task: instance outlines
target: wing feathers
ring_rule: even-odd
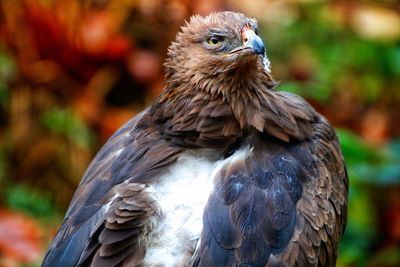
[[[140,251],[141,242],[154,226],[153,221],[160,217],[159,209],[152,195],[143,184],[136,184],[132,183],[121,186],[115,190],[118,197],[114,200],[106,217],[106,222],[103,228],[100,229],[100,234],[98,238],[99,248],[93,259],[92,266],[114,266],[114,264],[125,262],[129,256],[135,253],[138,248]]]
[[[145,110],[114,134],[98,154],[89,167],[72,201],[64,223],[53,242],[46,256],[42,266],[65,266],[86,265],[93,259],[92,266],[108,266],[130,260],[137,258],[145,252],[140,248],[134,248],[134,244],[138,242],[140,235],[144,235],[149,230],[148,217],[155,213],[154,201],[146,190],[144,184],[157,177],[157,173],[162,172],[162,168],[175,161],[182,148],[172,147],[160,135],[157,131],[148,124],[149,118],[148,110]],[[125,180],[128,183],[122,184]]]
[[[217,176],[216,190],[210,198],[205,210],[206,224],[201,242],[201,262],[205,262],[202,258],[209,257],[206,262],[213,263],[209,266],[237,266],[235,265],[219,265],[219,263],[235,262],[236,265],[265,266],[271,253],[279,253],[286,247],[290,238],[292,237],[296,222],[296,203],[301,195],[301,185],[300,180],[306,180],[305,175],[299,164],[284,147],[275,144],[278,140],[269,142],[265,140],[257,139],[251,142],[252,151],[241,158],[233,159],[221,169]],[[213,251],[218,250],[218,255]]]
[[[337,141],[332,129],[322,117],[315,122],[313,138],[308,141],[288,143],[271,138],[251,139],[250,144],[254,149],[243,159],[234,161],[222,168],[217,177],[216,190],[210,199],[205,211],[207,218],[217,217],[219,219],[209,219],[201,240],[201,262],[206,262],[212,266],[223,266],[218,264],[235,262],[239,265],[258,266],[278,266],[309,265],[334,266],[337,252],[337,244],[344,228],[347,194],[347,178]],[[229,239],[229,235],[235,238]]]

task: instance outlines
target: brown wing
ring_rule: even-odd
[[[313,154],[314,161],[317,167],[318,175],[303,185],[303,194],[297,204],[297,222],[293,236],[285,250],[281,254],[273,256],[268,266],[278,266],[282,263],[287,266],[335,266],[338,249],[338,243],[345,229],[347,218],[347,199],[349,186],[347,173],[344,164],[340,149],[339,143],[333,129],[324,118],[320,117],[313,126],[314,133],[312,142],[310,148]]]
[[[146,217],[154,211],[153,203],[144,189],[140,189],[142,184],[150,183],[164,167],[174,161],[181,150],[177,147],[171,147],[151,125],[147,109],[130,121],[112,136],[99,152],[87,170],[72,200],[64,221],[48,251],[43,262],[42,266],[74,266],[91,260],[97,251],[96,257],[96,266],[110,266],[111,261],[116,264],[135,255],[133,247],[138,235],[134,235],[135,230],[145,231],[141,224]],[[103,255],[103,261],[97,257],[99,255]],[[126,234],[128,227],[131,234]],[[146,209],[147,215],[142,214]],[[108,203],[111,198],[113,203]],[[104,236],[108,237],[106,242]]]
[[[249,143],[253,150],[245,160],[230,165],[220,172],[218,179],[216,190],[211,196],[204,213],[203,222],[204,226],[199,250],[195,253],[194,266],[267,266],[321,265],[334,266],[338,242],[343,231],[346,219],[346,207],[348,182],[338,143],[332,128],[322,119],[317,119],[313,126],[314,130],[312,140],[287,143],[265,136],[256,138]]]
[[[80,266],[94,266],[98,267],[121,266],[141,266],[143,260],[145,255],[145,247],[139,242],[153,229],[155,220],[161,217],[160,210],[151,192],[147,191],[146,185],[139,183],[129,183],[120,185],[114,190],[116,194],[112,204],[105,216],[105,222],[103,227],[98,228],[89,240],[81,257],[77,265]]]

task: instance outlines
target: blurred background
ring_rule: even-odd
[[[126,121],[152,102],[163,88],[163,61],[169,44],[185,20],[195,13],[206,14],[212,11],[235,10],[258,19],[275,78],[282,82],[278,89],[300,94],[333,123],[337,129],[350,176],[349,217],[346,233],[341,244],[338,266],[400,266],[400,12],[400,1],[355,1],[281,0],[260,1],[220,0],[214,1],[156,0],[0,0],[0,266],[39,266],[48,244],[60,224],[74,190],[91,160],[110,135]]]

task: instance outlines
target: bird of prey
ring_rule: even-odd
[[[152,105],[129,121],[110,138],[91,163],[74,195],[62,225],[49,248],[42,266],[46,267],[93,266],[245,266],[249,267],[268,266],[334,266],[337,257],[338,243],[345,228],[347,212],[348,179],[337,136],[329,123],[299,96],[274,90],[277,84],[271,76],[270,63],[266,55],[263,42],[259,36],[257,22],[240,13],[220,12],[205,16],[193,16],[182,29],[170,46],[165,64],[165,89]]]

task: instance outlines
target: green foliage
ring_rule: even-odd
[[[377,220],[378,215],[374,203],[376,197],[374,194],[379,187],[383,187],[389,185],[400,185],[400,142],[394,141],[386,147],[378,149],[365,144],[360,137],[346,130],[337,130],[349,174],[350,184],[348,211],[348,221],[345,234],[341,243],[340,252],[339,265],[347,266],[357,262],[359,266],[366,266],[369,258],[368,252],[375,239],[378,239]]]
[[[337,133],[345,159],[347,164],[353,166],[357,164],[361,164],[365,162],[376,163],[383,160],[384,156],[382,151],[374,149],[365,144],[365,142],[357,135],[347,130],[343,129],[337,129]]]
[[[48,111],[42,116],[42,122],[44,126],[52,132],[59,135],[63,136],[67,138],[72,142],[84,148],[88,148],[93,147],[96,139],[94,134],[86,124],[76,116],[73,113],[70,109],[65,109],[55,108]]]
[[[388,49],[381,51],[382,55],[383,66],[384,72],[391,76],[391,77],[395,77],[400,75],[400,44],[397,44],[397,45],[389,47]]]
[[[285,81],[278,89],[297,93],[320,102],[328,102],[336,91],[348,90],[354,95],[360,97],[363,102],[370,103],[382,97],[382,89],[389,90],[394,93],[400,83],[400,44],[388,42],[384,43],[365,40],[355,34],[348,28],[340,25],[321,17],[324,5],[318,4],[315,5],[305,5],[298,16],[293,19],[288,25],[277,27],[263,27],[265,36],[269,36],[267,42],[272,62],[291,62],[302,58],[298,50],[307,50],[310,54],[307,58],[311,58],[314,64],[304,61],[303,71],[307,72],[312,77],[307,77],[305,81],[299,80],[295,77],[284,77]],[[286,64],[286,68],[291,67]]]
[[[10,80],[15,76],[17,67],[11,54],[7,52],[4,48],[0,47],[0,81],[3,81]]]
[[[0,47],[0,105],[4,107],[8,102],[9,98],[9,93],[8,82],[13,79],[16,73],[16,65],[11,55],[5,51],[5,50]]]
[[[352,177],[352,182],[379,185],[400,185],[400,141],[393,141],[386,147],[379,149],[367,146],[358,136],[345,130],[338,130],[341,145],[344,156]]]
[[[398,247],[393,247],[378,253],[372,261],[370,265],[373,266],[383,266],[381,265],[388,266],[397,266],[400,262],[400,248]]]
[[[12,209],[21,211],[25,213],[29,214],[37,218],[51,218],[57,216],[57,211],[55,206],[50,200],[50,194],[48,193],[40,192],[33,188],[22,185],[16,185],[9,187],[6,193],[5,200],[7,206]]]

